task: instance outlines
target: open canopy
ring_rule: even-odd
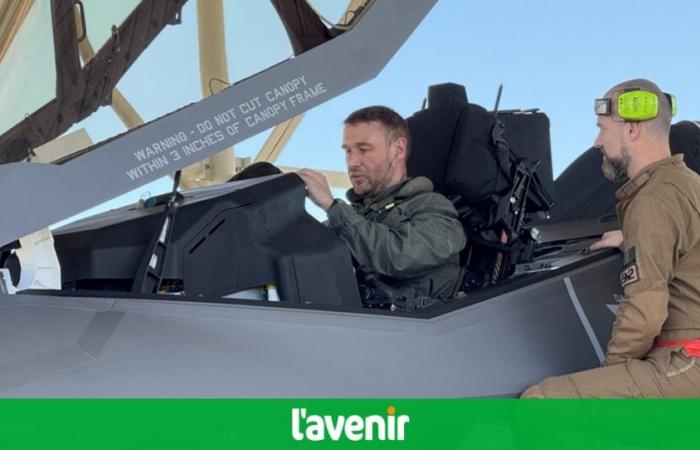
[[[54,35],[65,44],[56,46],[60,62],[55,78],[56,98],[0,136],[0,156],[6,164],[0,166],[0,198],[6,209],[23,212],[21,219],[11,220],[0,232],[1,245],[168,174],[193,164],[259,132],[286,121],[374,77],[408,37],[434,4],[434,0],[415,1],[408,10],[404,2],[393,0],[360,4],[342,25],[328,28],[322,25],[316,12],[303,1],[273,2],[292,41],[296,56],[226,88],[225,79],[218,93],[84,150],[81,157],[62,158],[59,166],[22,163],[35,147],[56,136],[112,99],[111,93],[116,83],[163,27],[180,19],[180,9],[187,0],[168,1],[160,0],[139,4],[111,34],[107,41],[83,67],[75,63],[78,50],[72,40],[81,38],[79,7],[56,0],[51,4],[53,18],[71,16],[63,23],[54,19]],[[27,209],[27,204],[39,200],[44,207]],[[61,25],[73,31],[57,32]]]

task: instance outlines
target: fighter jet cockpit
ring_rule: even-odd
[[[499,92],[488,106],[471,103],[478,93],[456,83],[437,84],[405,96],[415,113],[395,104],[407,118],[412,145],[407,160],[408,177],[426,176],[455,207],[467,239],[454,292],[444,298],[415,297],[369,288],[356,278],[355,262],[345,241],[309,211],[306,186],[294,168],[277,159],[304,114],[377,76],[436,4],[436,0],[346,0],[328,22],[327,1],[230,2],[260,7],[291,47],[284,57],[229,78],[221,1],[145,0],[126,2],[11,2],[24,7],[0,7],[0,60],[14,81],[24,78],[16,62],[47,60],[17,43],[37,36],[34,29],[16,35],[20,24],[51,24],[46,34],[56,67],[39,102],[16,112],[0,135],[0,328],[3,332],[1,396],[180,397],[426,397],[515,396],[538,379],[599,366],[621,298],[622,253],[617,249],[587,250],[604,232],[618,228],[613,194],[617,186],[602,177],[600,151],[592,147],[554,180],[548,116],[535,105],[515,105],[530,109],[502,110]],[[148,47],[157,40],[177,43],[176,32],[199,41],[201,51],[196,52],[201,82],[189,97],[170,105],[139,86],[140,97],[129,91],[126,74],[161,85],[168,98],[180,89],[162,81],[189,65],[181,44],[169,65],[143,63],[165,47]],[[700,125],[685,121],[671,126],[671,151],[685,154],[688,167],[700,172]],[[136,195],[157,182],[159,194],[61,226],[56,225],[127,195]],[[88,123],[101,108],[114,110],[121,123],[114,133],[94,134]],[[330,186],[343,190],[353,185],[345,173],[325,170]],[[256,35],[240,34],[244,41],[268,41],[260,21],[246,18]],[[249,175],[255,162],[275,163],[281,169]],[[158,106],[141,117],[129,99]],[[6,91],[32,92],[41,84],[29,83]],[[95,22],[103,9],[115,17]],[[3,60],[3,44],[16,58]],[[315,124],[314,137],[325,140]]]
[[[556,183],[553,178],[548,116],[537,109],[499,111],[500,89],[492,111],[469,102],[467,89],[460,84],[446,83],[429,87],[421,109],[407,118],[412,142],[407,164],[408,176],[428,176],[437,190],[455,204],[468,241],[460,256],[461,271],[453,298],[407,298],[357,285],[350,251],[334,233],[306,211],[304,182],[293,173],[266,176],[191,189],[180,189],[178,174],[171,192],[63,226],[46,238],[44,248],[55,252],[56,268],[60,267],[60,290],[53,281],[49,295],[102,295],[139,296],[192,301],[276,303],[307,308],[330,307],[364,312],[381,311],[433,314],[488,299],[496,286],[535,282],[585,259],[586,243],[616,226],[612,208],[614,184],[603,182],[593,148],[571,167],[586,166],[571,178],[566,170]],[[274,91],[289,96],[298,113],[364,79],[360,73],[348,78],[347,72],[326,73],[336,67],[325,62],[354,47],[363,48],[366,35],[353,29],[356,24],[384,23],[384,17],[392,17],[391,5],[368,3],[355,9],[349,24],[327,30],[314,10],[304,2],[273,2],[293,44],[295,57],[222,91],[216,100],[195,104],[47,165],[21,164],[4,178],[8,184],[19,187],[33,178],[55,183],[60,189],[43,192],[46,208],[35,209],[23,225],[16,221],[2,230],[6,244],[0,248],[0,273],[6,286],[21,286],[23,244],[9,241],[78,210],[158,176],[201,159],[200,151],[214,151],[206,146],[232,144],[270,125],[262,115],[235,125],[229,120],[249,109],[251,99],[268,99],[275,122],[285,118]],[[16,161],[39,132],[25,131],[41,121],[26,119],[4,136],[11,141],[5,160]],[[674,152],[687,151],[698,126],[674,125]],[[99,173],[91,184],[102,184],[98,190],[65,184],[70,174]],[[201,133],[202,148],[188,143],[179,151],[169,148]],[[406,37],[399,30],[391,40],[382,43],[396,49]],[[116,51],[107,45],[91,63],[95,65]],[[300,70],[323,75],[324,82],[311,83],[310,76],[298,77]],[[319,37],[311,43],[302,39],[311,23]],[[576,185],[586,176],[594,177],[585,184],[601,188],[582,191]],[[49,131],[55,135],[67,127],[59,119]],[[121,26],[131,30],[141,9]],[[694,168],[697,149],[689,154],[689,165]],[[570,219],[589,222],[559,226]],[[415,26],[417,18],[402,16],[410,25]],[[21,205],[21,201],[10,196],[5,202]],[[300,13],[311,22],[298,21]]]
[[[445,299],[376,298],[358,291],[350,254],[344,243],[329,229],[306,212],[304,204],[306,192],[300,179],[294,173],[229,182],[223,185],[168,194],[73,223],[54,232],[55,247],[62,271],[62,290],[69,292],[118,292],[136,295],[164,295],[192,300],[203,299],[277,301],[294,305],[330,305],[353,309],[368,308],[413,311],[449,301]],[[553,203],[548,118],[537,110],[492,112],[468,102],[465,87],[452,83],[429,87],[426,107],[408,118],[414,146],[407,166],[411,176],[426,175],[435,183],[436,190],[455,202],[470,243],[463,252],[459,295],[497,284],[513,276],[517,265],[533,259],[537,235],[528,223],[534,215],[544,216]]]
[[[296,174],[272,175],[228,182],[222,185],[166,194],[70,224],[54,232],[55,247],[61,269],[62,293],[115,293],[195,301],[238,302],[255,301],[313,308],[329,306],[352,311],[387,311],[429,314],[436,310],[467,305],[485,298],[494,287],[518,281],[529,283],[568,264],[584,259],[586,244],[606,230],[615,228],[611,191],[607,202],[581,197],[579,205],[594,204],[603,209],[574,219],[591,219],[590,223],[562,231],[556,224],[564,219],[548,220],[551,211],[560,216],[563,207],[555,208],[548,117],[538,110],[492,111],[468,102],[466,88],[453,82],[429,87],[423,108],[408,118],[413,146],[407,164],[409,176],[427,176],[456,207],[469,242],[461,255],[459,287],[453,299],[405,298],[357,287],[351,255],[340,238],[305,210],[306,187]],[[687,151],[694,166],[692,145],[697,145],[698,126],[677,125],[673,131],[674,152]],[[1,262],[18,282],[20,269],[17,257],[6,249]],[[565,192],[571,191],[565,172],[557,187]],[[600,182],[607,190],[615,190],[611,183]],[[592,148],[577,164],[588,161]]]

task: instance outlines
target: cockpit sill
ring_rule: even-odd
[[[17,296],[35,297],[39,296],[83,299],[88,298],[123,300],[135,300],[147,302],[165,302],[229,305],[265,308],[359,314],[373,316],[390,316],[400,318],[431,319],[443,316],[455,311],[476,305],[510,292],[557,278],[562,278],[582,267],[591,267],[600,263],[609,262],[619,259],[621,264],[621,253],[615,249],[606,249],[588,253],[585,249],[596,239],[592,237],[585,240],[579,240],[575,243],[562,246],[562,249],[546,255],[547,260],[551,262],[551,270],[537,270],[515,276],[498,284],[473,291],[445,302],[411,312],[401,311],[392,311],[375,308],[364,308],[317,304],[299,304],[282,301],[278,302],[230,298],[180,295],[131,293],[107,291],[67,290],[28,290],[17,292]]]

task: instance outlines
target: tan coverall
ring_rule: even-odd
[[[700,362],[680,346],[652,348],[655,342],[690,340],[700,337],[700,176],[686,167],[681,154],[648,165],[616,192],[617,210],[623,231],[624,267],[620,277],[625,296],[617,312],[603,367],[546,379],[525,391],[521,397],[657,398],[662,397],[700,398]]]

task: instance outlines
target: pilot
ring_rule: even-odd
[[[327,181],[323,174],[307,168],[297,172],[306,184],[309,198],[327,213],[329,226],[346,242],[356,262],[358,279],[364,280],[375,278],[399,295],[402,291],[418,297],[447,298],[454,294],[459,273],[459,254],[466,244],[466,239],[456,211],[451,202],[433,190],[433,183],[426,177],[407,178],[406,160],[409,152],[410,138],[406,122],[398,113],[384,106],[371,106],[354,112],[345,119],[342,147],[345,151],[347,168],[352,187],[346,195],[350,203],[333,198]]]
[[[563,376],[548,378],[523,392],[522,397],[598,397],[620,398],[700,397],[700,364],[696,364],[700,351],[700,177],[686,166],[681,155],[670,156],[669,134],[675,99],[659,90],[657,85],[647,80],[638,79],[620,83],[608,91],[603,99],[596,100],[597,125],[600,130],[594,145],[603,153],[602,171],[610,179],[616,181],[630,178],[616,193],[618,214],[622,231],[607,234],[591,248],[620,245],[624,253],[624,266],[619,278],[625,295],[618,308],[603,367]]]

